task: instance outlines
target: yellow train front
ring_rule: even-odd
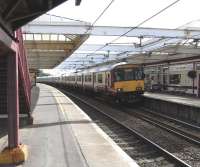
[[[131,102],[139,100],[141,96],[144,92],[144,76],[143,69],[142,67],[138,65],[128,64],[122,64],[124,65],[119,65],[112,69],[111,74],[111,86],[112,94],[117,102]]]

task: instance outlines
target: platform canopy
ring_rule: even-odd
[[[32,69],[49,69],[53,68],[59,64],[63,61],[69,56],[87,39],[87,35],[79,35],[59,34],[33,34],[31,35],[24,35],[25,42],[24,43],[25,45],[28,58],[29,68]]]
[[[32,69],[52,69],[63,61],[73,53],[88,37],[88,35],[86,34],[72,34],[68,31],[67,30],[62,32],[63,33],[51,32],[49,34],[48,30],[38,33],[27,33],[23,27],[23,32],[24,42],[28,58],[29,68]],[[31,22],[31,24],[41,25],[39,24],[43,23],[47,24],[45,23],[51,24],[57,27],[56,25],[63,24],[68,24],[68,22],[66,22],[59,18],[48,16],[50,15],[44,15]],[[75,24],[77,23],[72,21],[71,24]],[[89,24],[85,22],[81,24]],[[29,26],[29,24],[26,26],[25,27]]]
[[[102,26],[92,26],[88,23],[80,21],[71,21],[55,16],[46,15],[49,21],[40,19],[32,22],[23,27],[25,43],[30,56],[30,63],[38,65],[38,67],[50,67],[48,63],[57,61],[58,62],[51,65],[54,67],[65,59],[61,64],[55,68],[67,69],[76,68],[93,65],[97,63],[103,63],[101,62],[120,60],[126,58],[132,58],[132,55],[149,55],[149,53],[156,52],[156,56],[160,52],[160,59],[164,58],[164,54],[170,53],[175,53],[173,49],[166,51],[166,47],[170,45],[175,45],[176,47],[183,41],[199,41],[200,37],[200,30],[187,27],[182,27],[178,29],[151,28],[139,27],[124,27]],[[77,36],[83,39],[72,52],[70,52],[65,55],[60,54],[59,62],[56,58],[56,54],[48,53],[47,50],[52,51],[53,49],[62,47],[71,48],[70,43],[63,43],[55,41],[54,42],[46,40],[41,41],[45,35],[50,35],[49,39],[56,38],[56,36],[64,35],[65,37],[70,36]],[[194,53],[198,52],[197,48],[189,49],[191,50],[180,48],[175,51],[184,54],[188,52]],[[44,55],[45,59],[40,61],[41,55]],[[51,61],[46,59],[52,55]],[[43,62],[47,66],[40,66]],[[35,41],[37,35],[37,46]],[[32,35],[32,39],[27,39]],[[144,62],[144,59],[139,62]],[[42,47],[44,51],[42,51]]]
[[[51,9],[68,0],[1,0],[0,3],[0,27],[4,29],[10,36],[13,36],[13,32],[17,29],[34,19],[50,10]],[[82,1],[79,0],[76,0],[76,5],[80,5],[78,4]]]

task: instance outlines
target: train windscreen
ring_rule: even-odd
[[[142,80],[143,78],[143,73],[142,68],[136,68],[132,69],[118,69],[114,71],[114,81],[122,81],[137,80]]]

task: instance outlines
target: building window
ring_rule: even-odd
[[[181,74],[172,74],[170,75],[169,76],[169,83],[172,84],[180,84],[181,78]]]

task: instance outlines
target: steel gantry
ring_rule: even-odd
[[[79,23],[63,22],[59,24],[55,24],[51,23],[35,21],[28,24],[23,28],[24,33],[37,34],[62,34],[68,32],[69,34],[78,35],[87,34],[93,36],[119,36],[125,33],[134,27],[123,27],[103,26],[92,26],[87,24]],[[126,37],[134,37],[155,38],[171,38],[188,39],[192,38],[193,39],[199,39],[200,32],[199,30],[185,29],[175,29],[155,28],[151,28],[139,27],[131,31],[126,34]]]

